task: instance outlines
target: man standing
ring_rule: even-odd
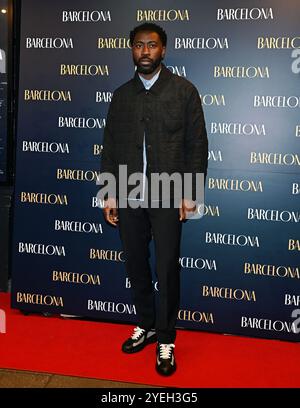
[[[109,109],[104,137],[101,165],[101,173],[110,173],[115,176],[119,187],[119,192],[124,190],[119,172],[120,166],[124,165],[129,176],[134,173],[142,174],[142,183],[141,194],[136,198],[130,198],[130,193],[120,194],[111,194],[106,198],[104,210],[105,220],[114,226],[118,225],[125,256],[126,269],[131,282],[138,318],[138,325],[134,330],[132,336],[123,343],[122,350],[126,353],[133,353],[142,350],[146,345],[157,341],[156,358],[156,370],[163,375],[171,375],[176,369],[174,350],[176,333],[175,327],[180,301],[180,271],[179,260],[182,223],[196,211],[196,173],[206,174],[208,145],[204,118],[200,98],[195,86],[185,79],[171,73],[162,62],[166,52],[167,37],[165,31],[156,24],[144,23],[130,32],[130,40],[136,72],[133,79],[118,88],[115,92]],[[180,200],[175,199],[174,189],[169,193],[170,203],[167,209],[161,196],[155,196],[147,189],[149,177],[162,173],[170,175],[175,174],[191,174],[192,185],[189,196],[182,195]],[[159,288],[158,301],[156,305],[149,259],[149,242],[154,239],[156,267]]]

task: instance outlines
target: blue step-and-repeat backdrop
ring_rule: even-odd
[[[135,75],[128,38],[130,29],[147,20],[163,26],[169,36],[165,64],[175,74],[185,77],[196,85],[202,98],[209,140],[209,170],[206,184],[204,216],[200,220],[185,222],[180,260],[182,285],[181,302],[177,326],[199,330],[296,341],[300,339],[300,211],[299,207],[300,189],[300,4],[298,0],[243,0],[238,3],[234,0],[187,1],[171,0],[132,1],[98,0],[23,0],[21,17],[20,66],[12,272],[12,306],[21,310],[70,315],[132,323],[136,321],[136,312],[124,266],[124,258],[117,230],[104,222],[96,183],[101,159],[102,141],[108,108],[114,89]],[[155,256],[152,257],[154,287],[158,290],[155,274]]]

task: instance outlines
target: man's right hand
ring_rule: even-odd
[[[114,226],[117,226],[117,224],[119,220],[118,216],[117,201],[115,198],[108,198],[106,201],[105,199],[103,211],[105,220],[109,223]]]

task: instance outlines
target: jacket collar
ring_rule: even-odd
[[[157,95],[161,92],[166,83],[171,77],[173,75],[167,67],[162,63],[161,66],[162,66],[159,77],[158,78],[154,84],[149,90],[149,92],[150,92]],[[144,85],[139,77],[138,72],[136,72],[133,79],[134,85],[137,92],[138,93],[140,92],[145,91]]]

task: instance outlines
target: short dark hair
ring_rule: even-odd
[[[167,42],[167,35],[165,31],[158,25],[154,23],[148,23],[146,22],[136,27],[131,31],[130,32],[130,44],[132,47],[136,34],[139,32],[145,31],[152,32],[156,32],[159,36],[163,46],[166,46]]]

